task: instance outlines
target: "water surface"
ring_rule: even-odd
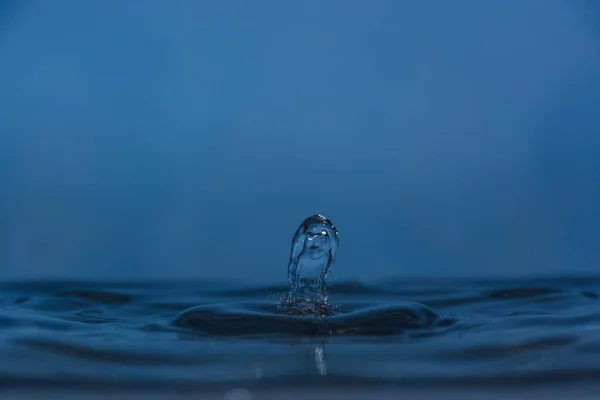
[[[287,332],[258,335],[204,335],[170,324],[178,313],[192,306],[234,302],[265,302],[275,307],[286,293],[287,286],[259,287],[245,286],[235,282],[112,283],[108,282],[13,282],[0,285],[0,324],[1,330],[0,391],[73,390],[87,391],[110,390],[129,394],[150,389],[154,394],[178,392],[216,392],[239,388],[258,390],[295,387],[304,389],[325,390],[355,387],[370,391],[385,390],[403,391],[421,388],[447,391],[475,388],[489,392],[511,388],[517,391],[546,388],[555,393],[577,387],[595,387],[600,375],[600,277],[564,277],[549,279],[476,281],[460,280],[417,280],[389,279],[378,284],[348,282],[329,285],[330,305],[361,302],[386,304],[407,301],[419,302],[433,309],[444,322],[426,328],[408,329],[391,334],[304,335]]]

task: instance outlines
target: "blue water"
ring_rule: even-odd
[[[0,357],[0,399],[9,398],[165,397],[239,400],[258,399],[417,398],[425,393],[431,398],[600,398],[597,325],[600,276],[574,277],[597,273],[600,262],[600,184],[600,4],[597,0],[459,1],[376,1],[238,2],[138,2],[28,1],[0,0]],[[306,229],[292,236],[302,216],[319,211],[334,219],[342,234],[338,259],[336,230]],[[191,277],[205,280],[149,283],[148,279]],[[291,237],[311,245],[289,250]],[[502,280],[474,280],[493,276],[513,276]],[[560,278],[541,278],[540,274],[567,274]],[[65,278],[96,281],[47,281]],[[439,277],[467,276],[471,281]],[[328,286],[323,286],[335,258]]]
[[[60,282],[18,282],[2,284],[0,318],[2,356],[0,360],[0,393],[25,390],[29,393],[60,391],[96,392],[106,390],[123,395],[148,390],[155,394],[183,391],[187,393],[216,393],[237,388],[252,391],[280,388],[312,388],[318,393],[334,388],[354,388],[374,393],[380,390],[403,392],[417,387],[444,391],[474,388],[491,393],[512,388],[518,392],[533,387],[554,390],[596,385],[600,374],[598,359],[600,352],[600,277],[563,277],[519,280],[416,280],[390,279],[371,285],[354,282],[338,283],[328,288],[331,307],[347,304],[401,304],[405,301],[417,302],[434,310],[439,319],[429,327],[408,326],[394,331],[313,333],[263,329],[261,334],[253,334],[252,329],[233,331],[235,320],[225,332],[198,332],[172,323],[182,311],[195,306],[212,307],[224,303],[269,304],[275,308],[287,291],[286,285],[270,287],[250,286],[234,282],[164,282],[160,283]],[[265,312],[262,320],[250,315],[244,320],[247,327],[276,326],[277,313]]]

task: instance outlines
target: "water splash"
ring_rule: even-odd
[[[280,311],[290,314],[311,315],[331,315],[332,312],[327,300],[326,277],[334,262],[337,248],[339,244],[339,234],[333,223],[327,218],[321,215],[314,215],[305,219],[296,231],[293,238],[288,271],[289,290],[286,297],[280,307]]]
[[[328,302],[326,282],[327,275],[334,263],[337,248],[339,244],[339,234],[332,222],[322,215],[314,215],[305,219],[294,234],[288,268],[289,289],[281,302],[275,306],[272,302],[242,302],[198,305],[185,310],[176,316],[171,324],[205,334],[222,336],[239,335],[267,335],[271,334],[316,335],[381,335],[398,334],[406,330],[430,327],[437,321],[438,317],[434,311],[422,304],[411,302],[395,302],[391,303],[371,302],[343,302],[332,308]],[[327,372],[322,350],[316,349],[315,356],[319,372],[323,375]],[[455,320],[446,320],[446,324],[453,324]]]

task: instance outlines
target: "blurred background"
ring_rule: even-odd
[[[390,276],[453,276],[470,277],[596,273],[600,265],[600,7],[598,2],[581,0],[373,0],[241,1],[0,0],[0,279],[181,279],[231,279],[260,282],[284,282],[292,235],[304,218],[316,212],[331,218],[340,230],[341,242],[332,278],[365,280]]]

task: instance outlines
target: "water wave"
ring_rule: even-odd
[[[93,389],[111,387],[135,390],[153,388],[165,390],[290,385],[370,385],[374,387],[408,387],[412,385],[455,386],[555,385],[579,383],[595,385],[600,376],[597,360],[600,355],[600,278],[566,278],[553,279],[486,281],[387,281],[379,285],[356,282],[343,282],[329,286],[330,303],[340,312],[325,320],[273,314],[287,287],[250,287],[227,283],[219,285],[196,282],[177,283],[17,282],[0,285],[0,327],[2,331],[0,369],[0,389],[21,388],[75,387]],[[191,307],[198,307],[194,322],[172,324],[180,312]],[[424,325],[417,324],[424,316],[413,302],[423,304],[436,314],[435,321]],[[234,333],[225,318],[239,318]]]

